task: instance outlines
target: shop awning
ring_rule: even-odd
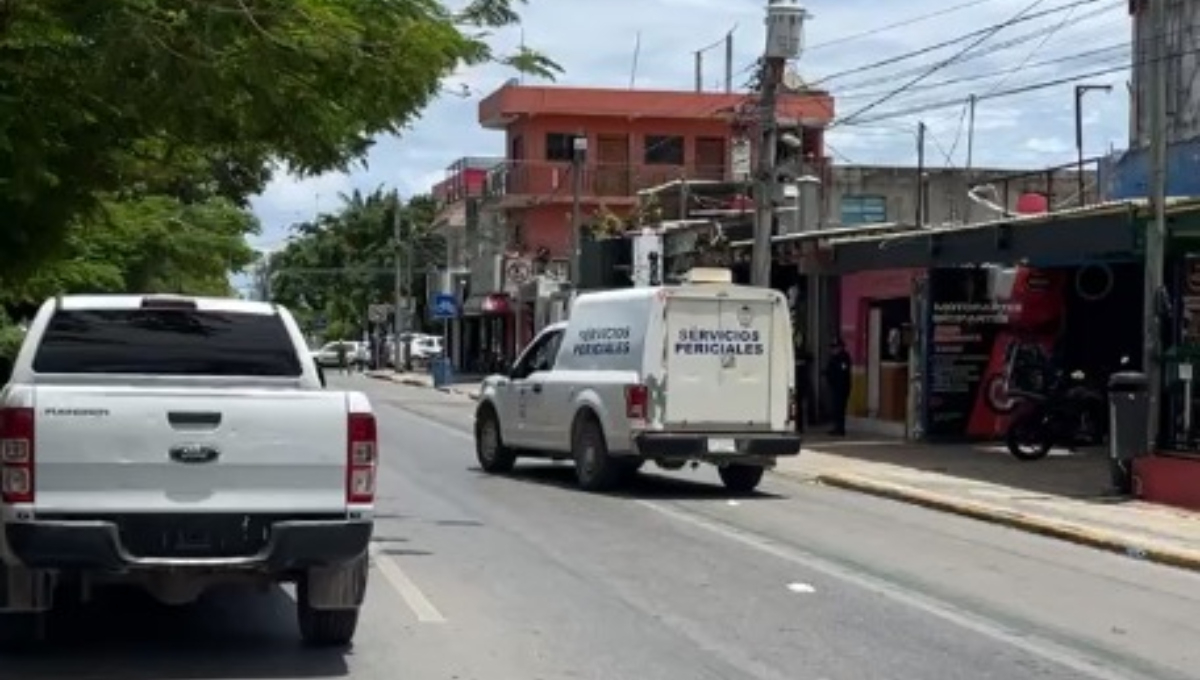
[[[463,316],[496,315],[505,315],[511,313],[511,301],[508,295],[503,293],[492,293],[492,294],[472,296],[467,299],[463,306]]]
[[[1001,264],[1034,263],[1045,265],[1067,265],[1095,261],[1117,261],[1139,258],[1142,251],[1142,232],[1152,215],[1145,200],[1129,200],[1046,214],[1023,216],[976,224],[911,230],[885,235],[868,235],[820,239],[814,263],[822,273],[837,274],[857,271],[902,268],[948,267],[987,263]],[[1184,215],[1200,213],[1200,199],[1173,199],[1168,206],[1168,214],[1172,221]]]

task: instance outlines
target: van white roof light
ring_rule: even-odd
[[[693,268],[687,272],[683,280],[685,284],[733,284],[733,275],[731,270],[727,268]]]

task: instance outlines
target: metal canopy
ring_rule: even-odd
[[[1074,264],[1089,261],[1138,258],[1142,249],[1138,231],[1145,218],[1146,201],[1122,201],[1055,213],[1017,217],[988,223],[916,230],[891,235],[831,238],[821,244],[824,255],[818,259],[821,273],[839,274],[878,269],[949,267],[977,264],[1013,264],[1033,261],[1041,263]],[[1199,210],[1200,205],[1193,201],[1177,201],[1171,207],[1175,213]]]

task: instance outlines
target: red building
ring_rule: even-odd
[[[570,237],[570,212],[573,199],[571,169],[574,138],[586,136],[588,152],[582,179],[582,213],[591,215],[601,206],[619,214],[635,206],[637,191],[678,179],[732,180],[735,141],[746,135],[745,122],[753,119],[754,97],[743,93],[721,93],[526,86],[509,83],[490,95],[479,104],[479,122],[486,128],[505,132],[505,166],[498,209],[503,210],[513,252],[527,256],[541,252],[554,260],[567,259]],[[805,125],[804,153],[823,158],[823,129],[833,116],[833,100],[825,93],[784,94],[780,99],[779,116]]]

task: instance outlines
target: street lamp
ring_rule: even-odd
[[[1089,91],[1102,91],[1108,93],[1112,90],[1112,85],[1079,84],[1075,86],[1074,114],[1075,118],[1075,140],[1077,155],[1077,166],[1078,200],[1081,207],[1085,205],[1084,154],[1082,112],[1082,98]]]
[[[573,198],[572,207],[569,270],[568,274],[570,283],[577,289],[581,282],[581,275],[580,268],[581,264],[582,230],[581,209],[582,177],[588,146],[588,137],[582,132],[573,138],[572,145],[572,190]]]

